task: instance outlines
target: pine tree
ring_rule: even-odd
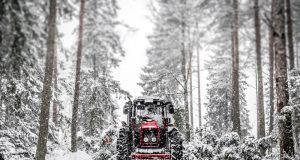
[[[296,49],[295,55],[296,63],[295,67],[298,70],[300,69],[300,56],[299,49],[300,35],[299,33],[300,29],[299,25],[300,23],[299,19],[300,7],[300,2],[298,1],[291,1],[291,7],[293,8],[292,12],[294,25],[293,26],[294,31],[295,43],[294,42]],[[299,93],[295,95],[295,93],[293,96],[293,92],[297,92],[297,89],[296,90],[292,88],[290,89],[291,93],[291,102],[293,103],[295,110],[295,117],[294,121],[295,127],[295,133],[296,139],[298,144],[296,146],[299,148],[294,148],[299,150],[300,148],[300,136],[299,138],[300,132],[300,120],[299,116],[300,114],[300,110],[299,106],[297,107],[298,103],[299,104],[297,101],[293,101],[293,99],[298,99],[295,97],[298,97]],[[291,71],[291,81],[293,81],[293,76],[294,77],[297,77],[296,74],[298,71]],[[297,86],[298,83],[297,82],[295,83],[294,81],[295,86]],[[297,78],[294,79],[295,81],[296,80]],[[299,153],[298,156],[300,156]],[[294,87],[296,88],[298,87]],[[298,138],[297,136],[298,134]]]
[[[263,81],[262,69],[261,50],[261,38],[260,25],[259,4],[259,0],[255,0],[254,3],[254,18],[255,24],[256,50],[257,76],[258,85],[257,86],[258,93],[257,98],[258,98],[257,111],[257,125],[258,127],[257,132],[257,136],[258,138],[262,138],[265,137],[265,117],[264,104]]]
[[[194,123],[193,120],[194,122],[193,117],[193,82],[192,84],[193,80],[193,75],[192,62],[192,58],[193,54],[190,48],[189,61],[189,79],[190,83],[189,85],[190,89],[189,87],[190,104],[190,111],[191,127],[191,131],[193,132]]]
[[[236,132],[241,136],[240,112],[239,99],[239,52],[238,44],[239,46],[238,37],[238,27],[239,29],[238,16],[239,10],[238,5],[239,5],[237,0],[233,0],[232,9],[233,9],[232,20],[232,46],[232,93],[232,108],[233,106],[232,112],[233,126],[232,130]]]
[[[102,159],[109,155],[102,154],[104,155],[99,155],[96,150],[102,149],[103,139],[99,139],[99,137],[106,138],[102,137],[107,128],[115,127],[117,124],[117,116],[115,111],[118,107],[115,99],[125,96],[131,96],[127,92],[121,89],[119,82],[113,79],[112,74],[112,70],[118,66],[121,58],[124,54],[119,37],[115,30],[115,29],[120,22],[117,20],[118,6],[116,2],[108,0],[104,1],[85,0],[85,7],[90,9],[85,10],[83,28],[84,28],[83,35],[82,55],[80,91],[78,115],[78,131],[83,134],[77,135],[78,142],[77,146],[80,150],[84,150],[96,157]],[[114,147],[108,147],[113,150],[110,151],[113,152]]]
[[[52,96],[52,89],[51,91],[52,83],[52,78],[53,74],[55,50],[56,20],[56,0],[50,0],[50,2],[49,11],[50,11],[48,23],[48,30],[47,49],[46,62],[45,69],[45,73],[43,85],[42,102],[39,125],[40,123],[38,141],[36,153],[36,159],[39,160],[45,160],[46,153],[47,149],[47,141],[49,126],[50,103]]]
[[[74,98],[72,114],[72,118],[71,135],[71,150],[72,152],[76,152],[77,150],[77,137],[78,117],[79,99],[80,90],[79,89],[80,85],[81,67],[82,49],[83,30],[84,9],[85,5],[84,7],[85,0],[81,0],[80,3],[79,25],[79,27],[78,44],[77,53],[76,70],[75,85]]]
[[[5,1],[0,0],[0,5],[0,104],[0,122],[1,126],[0,135],[0,150],[5,159],[34,159],[35,152],[34,148],[36,147],[38,138],[43,141],[48,141],[48,152],[59,145],[64,146],[58,142],[57,131],[62,129],[66,135],[66,127],[70,124],[70,120],[66,113],[55,112],[55,108],[63,110],[64,106],[68,106],[69,102],[62,98],[70,97],[72,94],[72,83],[71,79],[72,73],[68,72],[72,69],[72,58],[70,53],[63,48],[60,39],[59,29],[54,36],[56,37],[59,59],[54,55],[53,62],[54,67],[50,70],[54,77],[49,79],[50,74],[48,66],[49,62],[45,63],[46,55],[46,51],[47,31],[50,32],[52,28],[48,28],[46,21],[54,17],[50,15],[48,9],[51,1],[17,1],[19,0]],[[103,41],[108,52],[101,50],[103,44],[93,49],[107,53],[108,60],[102,63],[105,66],[102,77],[102,67],[99,81],[102,85],[98,89],[103,90],[101,96],[111,97],[109,99],[101,100],[101,107],[106,109],[104,115],[109,115],[110,121],[105,121],[105,123],[116,123],[116,116],[114,112],[117,108],[113,96],[117,96],[128,95],[128,93],[122,90],[118,82],[112,79],[110,75],[112,66],[116,66],[121,61],[117,58],[110,55],[119,52],[120,43],[117,35],[108,34],[108,30],[114,31],[115,28],[110,26],[115,26],[119,23],[108,19],[105,23],[105,27],[102,32],[105,36],[97,41]],[[57,6],[58,14],[63,18],[72,18],[74,9],[67,1],[61,1]],[[101,12],[105,14],[102,18],[105,19],[112,15],[116,18],[114,11],[117,7],[114,1],[107,1],[106,7],[102,8]],[[53,99],[48,98],[51,93],[46,96],[42,96],[43,84],[43,79],[47,80],[47,89],[53,80],[55,90]],[[49,119],[49,107],[41,109],[40,105],[48,106],[52,99],[53,105],[53,121],[58,123],[55,127],[52,123],[47,123]],[[49,132],[43,135],[45,139],[38,137],[38,122],[40,113],[45,116],[40,116],[44,125],[39,126],[44,129],[39,134]],[[38,149],[43,150],[44,154],[46,150],[46,145],[39,142]],[[109,13],[104,9],[112,7],[112,12]],[[47,103],[42,103],[39,99],[47,99]],[[42,70],[43,66],[48,70],[47,74]],[[97,63],[102,61],[104,57],[100,57]],[[39,156],[40,152],[35,155]],[[102,127],[107,129],[107,126]],[[102,105],[105,103],[109,105]]]
[[[1,24],[0,28],[1,26],[0,31],[0,44],[2,44],[2,29],[3,31],[2,26],[2,21],[4,20],[2,20],[4,16],[4,0],[1,0],[0,3],[0,24]]]
[[[286,3],[286,10],[287,14],[286,12],[287,22],[287,34],[288,42],[289,58],[289,64],[290,70],[294,69],[295,67],[295,60],[294,56],[295,58],[294,51],[294,43],[293,38],[294,40],[293,31],[293,26],[292,13],[291,0],[286,0],[285,5]]]
[[[209,73],[208,79],[209,81],[207,92],[207,96],[208,102],[204,104],[207,108],[207,114],[205,118],[207,122],[205,125],[206,127],[211,129],[216,135],[220,136],[225,133],[232,132],[233,122],[231,118],[232,113],[231,102],[232,97],[231,90],[231,75],[229,66],[231,60],[228,53],[221,52],[217,52],[205,66],[206,69],[208,69]],[[245,96],[244,91],[247,84],[245,81],[246,75],[242,74],[240,82],[242,84],[240,88],[241,100],[240,98],[241,114],[241,128],[242,138],[248,135],[251,128],[249,124],[249,111],[245,108],[246,104]]]
[[[200,75],[200,58],[199,45],[198,43],[200,42],[196,42],[197,44],[196,43],[197,59],[197,78],[198,84],[197,82],[198,88],[197,87],[198,91],[198,112],[199,124],[199,128],[203,127],[202,126],[202,116],[201,101],[201,90],[200,83],[201,85],[200,77],[201,73]]]
[[[295,142],[296,145],[294,146],[298,148],[295,148],[295,150],[298,149],[299,151],[300,141],[300,124],[298,123],[300,120],[300,99],[298,95],[300,94],[300,71],[298,70],[292,70],[290,74],[290,87],[291,101],[291,106],[294,107],[294,111],[293,120],[294,126]]]
[[[188,94],[190,90],[188,86],[190,77],[190,73],[189,69],[191,52],[194,52],[196,43],[192,42],[196,39],[196,34],[193,34],[197,28],[195,27],[201,16],[201,9],[207,5],[205,1],[179,0],[181,1],[173,0],[159,0],[156,4],[152,6],[153,16],[154,14],[153,20],[155,24],[154,33],[148,37],[151,45],[147,52],[147,57],[149,57],[149,61],[146,67],[142,68],[144,73],[141,76],[142,82],[138,84],[144,89],[144,95],[155,95],[163,97],[168,100],[172,101],[175,105],[176,114],[175,119],[177,125],[185,134],[187,140],[190,140],[190,126],[189,99]]]
[[[53,107],[52,105],[53,111],[52,120],[54,124],[57,124],[58,116],[58,92],[57,94],[58,90],[58,66],[56,65],[58,65],[57,61],[58,63],[57,54],[57,45],[55,45],[54,51],[53,62],[53,90],[54,94]],[[55,43],[57,43],[56,41]]]
[[[275,64],[275,79],[276,83],[277,105],[277,112],[280,117],[279,122],[279,127],[280,155],[280,159],[285,159],[286,156],[294,157],[295,152],[294,151],[294,147],[292,127],[292,114],[288,106],[289,97],[287,77],[287,65],[285,43],[285,25],[284,4],[284,0],[274,0],[274,19],[273,24],[274,28],[273,32],[274,38]]]
[[[1,32],[0,55],[0,91],[2,115],[1,121],[2,127],[0,134],[0,141],[4,140],[7,143],[4,147],[4,157],[8,159],[13,158],[18,159],[33,158],[34,150],[30,149],[36,145],[39,112],[40,110],[40,103],[42,88],[42,84],[43,74],[42,70],[44,62],[42,60],[45,56],[45,47],[47,34],[46,29],[48,24],[44,22],[48,13],[46,1],[20,1],[14,0],[10,1],[0,1],[1,19],[0,28]],[[11,148],[15,149],[14,153],[8,152]]]
[[[274,43],[273,28],[272,24],[273,20],[274,1],[272,0],[271,5],[271,11],[269,29],[269,99],[270,107],[269,130],[269,134],[271,134],[274,128]]]
[[[157,24],[155,27],[154,32],[149,38],[151,48],[146,52],[149,59],[148,65],[143,69],[144,73],[141,75],[142,83],[140,83],[144,90],[144,94],[162,96],[169,100],[171,100],[179,110],[184,110],[184,114],[178,115],[180,119],[184,118],[184,122],[178,124],[184,123],[184,128],[189,128],[189,122],[188,101],[187,96],[188,92],[187,83],[187,56],[186,43],[184,39],[187,24],[183,17],[184,11],[185,1],[158,1],[160,14],[153,18]],[[189,129],[186,129],[187,133],[185,135],[189,138]],[[155,7],[153,11],[157,10]],[[175,30],[174,28],[179,28]],[[176,123],[178,123],[177,119]]]

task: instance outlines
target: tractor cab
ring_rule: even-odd
[[[141,124],[142,121],[151,120],[155,120],[161,127],[163,124],[165,119],[167,119],[169,123],[170,122],[173,114],[174,112],[174,108],[171,102],[166,102],[157,97],[138,97],[137,99],[132,102],[130,101],[125,104],[124,109],[124,114],[128,114],[130,119],[128,119],[128,123],[130,123],[132,118],[133,119],[135,120],[137,124]]]
[[[162,104],[161,102],[157,101],[155,102],[151,101],[147,100],[149,101],[136,101],[136,115],[137,121],[139,124],[143,122],[144,121],[148,121],[153,120],[157,122],[161,127],[163,120],[163,119],[165,116],[165,109]]]

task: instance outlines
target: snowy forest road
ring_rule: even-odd
[[[176,137],[170,141],[184,141],[173,148],[184,152],[176,152],[176,159],[237,159],[246,160],[250,159],[299,160],[300,147],[300,56],[299,52],[300,36],[300,0],[294,0],[172,0],[69,0],[65,1],[51,0],[38,1],[0,0],[0,157],[5,160],[33,160],[120,159],[121,150],[117,151],[118,139],[123,136],[120,132],[122,118],[127,120],[122,108],[128,96],[135,100],[140,95],[156,96],[172,103],[174,107],[174,124],[168,116],[163,119],[164,127],[176,126]],[[142,128],[153,128],[148,132],[142,132],[139,145],[147,144],[152,145],[164,140],[156,137],[159,121],[145,120]],[[130,122],[137,121],[136,112]]]

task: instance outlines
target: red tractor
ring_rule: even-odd
[[[119,132],[119,136],[117,142],[117,153],[118,151],[117,160],[142,159],[169,159],[178,160],[182,159],[183,153],[183,148],[181,135],[174,125],[173,112],[174,114],[174,108],[171,102],[167,102],[159,98],[155,97],[140,97],[133,101],[130,100],[125,104],[124,109],[124,114],[127,114],[127,123],[123,121],[123,126]]]

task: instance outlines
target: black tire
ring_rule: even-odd
[[[129,156],[128,141],[128,136],[126,130],[123,128],[119,130],[119,136],[117,140],[117,147],[116,145],[117,153],[117,160],[127,160],[129,159],[128,154]]]
[[[172,158],[170,159],[175,160],[182,160],[183,156],[183,148],[184,150],[183,143],[183,138],[181,136],[180,132],[176,129],[175,129],[171,132],[170,136],[171,144],[170,142],[171,148],[171,154]]]

